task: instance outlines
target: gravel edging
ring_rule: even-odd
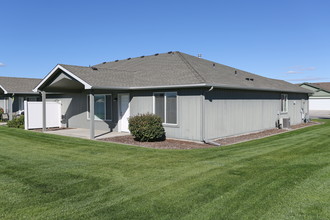
[[[223,146],[245,142],[247,141],[261,139],[267,137],[273,136],[279,134],[288,132],[316,125],[322,124],[323,123],[313,122],[308,122],[310,123],[306,123],[292,126],[288,129],[276,129],[278,128],[257,132],[241,135],[224,138],[219,139],[215,140],[215,142],[220,144]]]
[[[164,141],[156,142],[141,142],[134,140],[134,137],[130,135],[122,136],[100,139],[98,140],[102,141],[137,146],[150,148],[161,149],[193,149],[208,148],[219,147],[213,145],[205,144],[200,142],[186,141],[175,139],[171,139],[169,138]],[[271,129],[259,132],[257,132],[241,135],[224,138],[218,139],[213,142],[221,144],[221,146],[226,146],[230,145],[263,138],[279,134],[284,133],[303,128],[320,124],[322,124],[317,122],[311,122],[292,126],[290,129]]]

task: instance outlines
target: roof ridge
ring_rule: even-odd
[[[306,83],[301,83],[301,85],[305,84],[306,85],[313,87],[319,90],[322,90],[326,92],[330,93],[330,90],[323,88],[317,85],[319,82],[317,83],[312,83],[304,82]],[[328,82],[323,82],[326,83]]]
[[[4,76],[0,76],[0,78],[11,78],[20,79],[24,79],[31,80],[29,79],[34,80],[42,80],[42,78],[34,78],[22,77],[18,77]]]
[[[120,69],[108,68],[96,66],[98,67],[95,68],[100,69],[111,70],[116,71],[129,72],[127,73],[139,72],[137,71],[128,70]],[[93,66],[89,67],[90,68]]]
[[[166,54],[170,52],[165,52],[163,53],[157,53],[149,55],[144,55],[133,57],[126,58],[113,60],[114,61],[107,61],[93,65],[94,66],[98,66],[103,64],[107,64],[111,63],[124,61],[129,60],[134,60],[140,58],[144,58],[151,57],[157,55],[155,56]],[[172,53],[174,53],[174,51],[169,51]]]
[[[59,63],[58,65],[72,66],[77,67],[82,67],[89,68],[89,66],[73,65],[71,64],[63,64]]]
[[[202,83],[206,83],[206,81],[199,73],[184,57],[179,51],[175,52],[177,53],[179,57],[186,65],[191,71],[198,80]]]
[[[117,69],[102,67],[97,66],[96,68],[99,69],[109,70],[118,71],[126,72],[130,73],[132,72],[136,72],[138,71],[133,71],[121,69]],[[82,68],[86,68],[88,69],[94,67],[94,65],[92,66],[84,66],[74,65],[62,64],[58,64],[64,66],[69,66]]]
[[[218,65],[224,67],[229,68],[235,71],[239,71],[245,74],[253,75],[255,77],[260,77],[260,78],[276,80],[281,81],[280,79],[271,78],[256,74],[257,73],[253,73],[248,71],[233,67],[233,66],[226,65],[215,61],[205,59],[201,57],[201,58],[197,58],[202,60],[204,61]],[[186,55],[192,57],[196,58],[198,57],[196,57],[192,55],[183,53]],[[178,52],[180,51],[177,52],[182,54],[182,52]],[[284,81],[283,79],[282,81]]]

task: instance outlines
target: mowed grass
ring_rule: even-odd
[[[159,150],[71,138],[0,127],[0,219],[209,219],[330,219],[330,122],[323,119],[323,124],[271,137],[225,147],[193,150]]]

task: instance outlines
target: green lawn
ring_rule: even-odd
[[[259,140],[218,148],[191,150],[158,150],[63,137],[8,128],[0,126],[0,219],[178,219],[330,219],[330,121],[324,120],[325,124],[311,127]]]

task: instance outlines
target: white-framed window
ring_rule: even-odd
[[[154,95],[154,103],[153,107],[154,113],[155,114],[161,117],[163,123],[168,124],[172,124],[176,125],[177,123],[178,118],[177,99],[177,92],[155,92]]]
[[[19,110],[24,110],[24,97],[18,97]]]
[[[284,113],[288,112],[288,94],[281,94],[281,112]]]
[[[95,94],[94,97],[94,119],[97,120],[104,120],[111,121],[112,119],[112,95],[110,94]],[[90,97],[91,96],[87,95],[87,119],[90,119]]]

